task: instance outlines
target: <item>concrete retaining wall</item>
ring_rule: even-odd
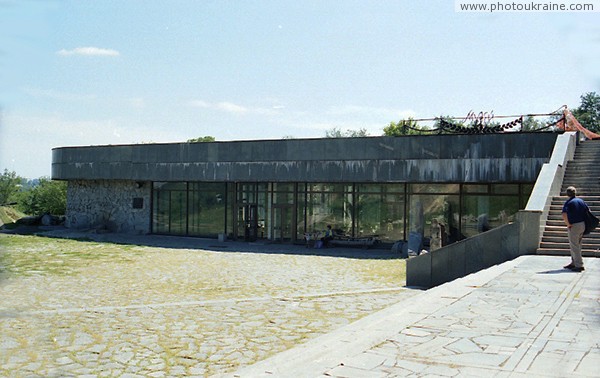
[[[407,286],[430,288],[456,279],[517,257],[519,249],[518,223],[511,223],[464,240],[435,251],[407,260]]]

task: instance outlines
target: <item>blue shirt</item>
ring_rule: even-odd
[[[585,214],[588,212],[588,207],[584,201],[579,198],[575,197],[566,201],[563,207],[562,212],[567,214],[567,217],[570,224],[576,224],[574,223],[584,222],[585,218]]]

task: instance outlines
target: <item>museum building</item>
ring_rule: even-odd
[[[52,179],[68,181],[66,227],[81,229],[105,229],[115,232],[165,234],[252,241],[261,240],[289,243],[304,243],[305,235],[324,230],[330,224],[338,235],[348,238],[373,237],[384,246],[418,234],[426,249],[431,243],[434,232],[437,246],[451,243],[512,221],[517,211],[524,208],[543,164],[549,162],[558,134],[554,132],[508,132],[496,134],[431,135],[384,137],[301,139],[63,147],[52,149]]]

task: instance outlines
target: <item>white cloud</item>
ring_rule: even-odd
[[[188,103],[189,106],[193,107],[206,108],[210,108],[211,106],[210,104],[204,101],[200,100],[193,100]]]
[[[81,56],[118,56],[120,55],[119,51],[113,49],[109,49],[94,47],[79,47],[71,50],[62,49],[56,52],[57,55],[64,56],[80,55]]]
[[[227,112],[241,114],[249,112],[249,109],[243,106],[235,104],[228,102],[223,102],[216,104],[216,108]]]
[[[211,103],[201,100],[193,100],[188,102],[188,105],[193,107],[223,111],[223,112],[241,115],[247,114],[256,115],[274,115],[278,113],[277,111],[283,109],[283,106],[274,106],[270,108],[258,107],[250,107],[237,104],[230,102],[225,102]]]

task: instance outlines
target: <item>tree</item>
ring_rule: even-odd
[[[46,177],[41,177],[37,185],[27,191],[21,193],[18,203],[19,209],[25,213],[32,215],[42,215],[46,213],[57,215],[64,215],[66,211],[67,183],[64,181],[54,181]]]
[[[327,138],[337,138],[360,137],[365,137],[369,135],[366,129],[362,128],[358,130],[354,130],[348,129],[345,132],[340,129],[336,127],[326,131],[325,136]]]
[[[22,179],[14,171],[10,172],[6,169],[5,169],[3,174],[0,177],[0,206],[7,204],[14,200],[15,195],[18,193]]]
[[[428,130],[426,127],[418,125],[418,123],[413,118],[409,118],[405,120],[401,120],[397,122],[390,122],[390,124],[383,129],[384,136],[392,136],[415,135],[419,135],[424,133]]]
[[[200,137],[192,139],[187,140],[187,143],[198,143],[209,142],[213,142],[215,141],[215,137],[211,136],[202,136],[204,137]]]
[[[527,115],[529,116],[524,117],[523,122],[521,126],[521,130],[524,131],[534,131],[538,129],[540,129],[546,126],[546,124],[538,120],[536,120],[533,116]]]
[[[571,112],[583,127],[593,132],[600,133],[600,95],[596,94],[596,92],[588,92],[580,97],[581,103],[579,107],[572,110]]]

